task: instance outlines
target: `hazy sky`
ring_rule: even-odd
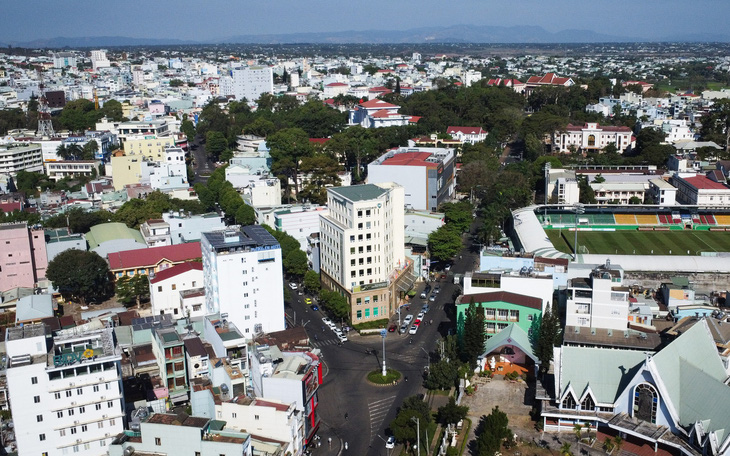
[[[725,0],[482,0],[138,0],[4,0],[0,5],[0,41],[27,41],[39,38],[93,36],[123,36],[145,38],[170,38],[194,40],[215,40],[241,34],[255,34],[382,29],[406,29],[429,26],[467,24],[478,25],[538,25],[551,32],[567,29],[585,29],[611,35],[644,38],[655,38],[680,33],[728,33],[727,19],[730,15],[730,1]]]

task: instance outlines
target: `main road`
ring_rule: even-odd
[[[465,246],[455,259],[449,274],[440,281],[430,283],[433,287],[440,286],[440,290],[415,335],[388,332],[385,338],[385,355],[387,367],[400,371],[404,377],[397,385],[375,386],[366,380],[367,373],[382,368],[382,339],[380,335],[362,336],[349,332],[349,341],[339,344],[333,332],[322,324],[323,312],[309,310],[295,291],[286,309],[289,324],[304,325],[313,346],[320,349],[325,367],[325,378],[319,390],[319,413],[322,423],[319,433],[322,445],[314,450],[314,455],[329,455],[346,454],[375,456],[389,454],[385,447],[384,441],[389,433],[389,424],[396,416],[398,407],[406,397],[427,392],[422,385],[423,375],[429,363],[429,354],[435,350],[439,341],[455,325],[448,316],[453,314],[454,297],[461,291],[453,281],[453,275],[473,270],[478,253],[472,248],[471,236],[467,233],[463,235]],[[401,307],[401,321],[408,313],[415,317],[427,301],[417,296],[409,304],[410,310]],[[397,312],[388,324],[398,324]],[[417,288],[418,294],[426,285],[421,283]],[[332,446],[327,442],[332,437]]]

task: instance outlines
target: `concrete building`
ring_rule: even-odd
[[[170,224],[161,219],[151,219],[144,222],[140,227],[140,231],[148,247],[155,247],[168,245],[172,245],[170,234]]]
[[[730,189],[726,184],[718,182],[704,175],[698,175],[690,177],[684,177],[677,174],[671,178],[671,183],[675,185],[677,189],[677,201],[683,204],[716,207],[725,207],[730,206]]]
[[[92,50],[90,57],[92,64],[93,71],[97,71],[98,69],[110,67],[110,62],[108,59],[106,53],[108,52],[105,50]]]
[[[55,256],[64,251],[70,249],[87,250],[87,244],[83,234],[79,233],[74,234],[70,233],[67,228],[61,228],[57,229],[48,229],[44,230],[46,245],[45,244],[46,249],[47,261],[50,262]]]
[[[164,314],[170,314],[176,319],[185,318],[187,314],[186,310],[182,304],[184,293],[195,290],[202,291],[203,285],[203,266],[201,262],[187,262],[164,269],[150,277],[150,301],[153,315]],[[192,315],[195,309],[190,309]]]
[[[249,205],[253,207],[268,207],[281,205],[281,181],[277,178],[270,178],[252,181],[243,187],[242,193],[244,201]]]
[[[548,175],[547,195],[549,195],[549,203],[565,204],[572,205],[579,202],[579,187],[575,171],[562,169],[549,169]]]
[[[180,455],[189,454],[197,456],[253,456],[251,438],[249,434],[238,430],[232,431],[220,426],[220,422],[208,418],[171,414],[156,413],[143,420],[140,424],[139,433],[128,431],[122,432],[114,438],[108,449],[108,456],[153,455]]]
[[[77,63],[76,54],[69,52],[61,52],[53,54],[53,68],[64,68],[68,67],[77,68]]]
[[[600,151],[610,144],[614,144],[621,154],[632,146],[632,132],[630,128],[626,127],[601,126],[597,123],[587,123],[582,126],[576,126],[569,124],[564,131],[554,131],[552,139],[552,147],[554,152],[566,153],[573,152]]]
[[[417,123],[420,117],[397,113],[400,107],[376,98],[361,103],[353,108],[349,112],[349,125],[360,125],[364,128],[376,128],[392,126],[404,126],[413,123]]]
[[[245,337],[250,338],[257,334],[285,329],[283,293],[284,286],[281,248],[275,238],[261,226],[254,225],[230,230],[203,233],[201,244],[204,273],[206,313],[221,313],[222,317],[234,323],[243,333]]]
[[[162,380],[163,386],[167,389],[169,398],[172,403],[184,402],[188,400],[189,381],[187,371],[184,346],[184,341],[174,328],[163,328],[153,330],[152,349],[159,368],[159,374]]]
[[[676,205],[677,188],[660,178],[649,180],[649,189],[647,192],[648,199],[654,204],[670,206]]]
[[[477,142],[481,142],[485,140],[487,136],[487,132],[480,127],[469,127],[449,126],[445,132],[453,137],[452,138],[465,143],[476,144]]]
[[[323,380],[323,368],[318,357],[310,352],[282,351],[277,345],[261,344],[254,344],[251,359],[251,379],[256,397],[276,400],[289,404],[293,404],[295,410],[301,414],[304,425],[303,444],[309,443],[320,425],[318,389]]]
[[[172,131],[169,124],[164,120],[152,120],[150,121],[134,121],[122,122],[116,127],[117,135],[122,145],[124,145],[128,139],[145,140],[150,140],[163,137],[167,137]]]
[[[50,179],[56,182],[67,177],[74,178],[79,177],[92,176],[98,173],[99,162],[95,161],[88,161],[80,160],[78,161],[61,161],[47,162],[45,163],[46,173]]]
[[[188,243],[177,246],[171,245],[113,252],[107,255],[110,271],[115,279],[126,276],[130,277],[141,274],[152,275],[176,265],[197,260],[201,255],[201,250],[200,243]]]
[[[404,188],[405,206],[418,210],[436,211],[439,205],[452,199],[455,193],[455,155],[453,149],[435,148],[412,148],[403,147],[386,152],[368,165],[368,183],[375,184],[395,182]]]
[[[32,288],[37,286],[39,282],[45,280],[46,269],[48,264],[46,249],[45,236],[42,229],[31,229],[26,222],[0,224],[0,282],[0,291],[4,291],[18,287]]]
[[[220,79],[220,94],[223,96],[232,96],[237,100],[241,100],[245,99],[249,102],[254,102],[258,100],[262,94],[269,94],[273,93],[273,73],[271,68],[265,67],[253,67],[251,68],[232,70],[230,76],[225,76]]]
[[[7,378],[8,390],[10,397],[18,454],[59,455],[75,454],[93,456],[105,455],[112,438],[124,430],[125,411],[121,380],[121,351],[115,343],[112,329],[73,328],[62,330],[52,336],[46,332],[46,326],[41,324],[8,328],[5,341],[8,359]]]
[[[616,330],[624,330],[628,328],[629,299],[629,288],[623,285],[623,271],[619,266],[607,265],[595,268],[588,278],[576,278],[569,280],[567,289],[566,310],[566,326],[580,327],[601,328]]]
[[[404,188],[394,183],[377,185],[371,184],[346,187],[327,188],[329,214],[320,217],[321,280],[324,288],[340,293],[346,297],[351,309],[352,323],[388,318],[397,309],[400,293],[408,290],[414,281],[412,263],[406,259],[404,248]]]
[[[43,158],[41,145],[33,143],[19,143],[12,140],[8,141],[0,140],[0,174],[8,174],[15,177],[19,171],[34,172],[43,172]]]
[[[526,334],[530,335],[534,332],[539,330],[539,322],[542,315],[543,303],[541,299],[520,294],[503,291],[491,292],[463,295],[456,300],[457,324],[457,333],[463,335],[466,312],[472,301],[477,306],[482,308],[485,318],[485,334],[488,339],[506,328],[510,323],[514,323]]]
[[[196,215],[190,214],[181,211],[162,213],[163,220],[169,224],[171,241],[173,245],[200,241],[202,237],[203,232],[219,231],[225,228],[225,223],[222,216],[216,213],[211,213]]]

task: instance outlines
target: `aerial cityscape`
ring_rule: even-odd
[[[489,5],[470,0],[457,4],[373,1],[365,6],[332,1],[232,4],[225,2],[38,2],[5,4],[0,39],[0,454],[31,456],[346,456],[413,455],[464,456],[730,456],[730,65],[729,3],[627,0]]]

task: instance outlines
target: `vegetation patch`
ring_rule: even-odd
[[[399,371],[392,369],[386,369],[386,376],[383,376],[381,370],[377,370],[369,372],[367,377],[368,381],[373,383],[382,385],[391,384],[397,381],[401,378],[401,374]]]

